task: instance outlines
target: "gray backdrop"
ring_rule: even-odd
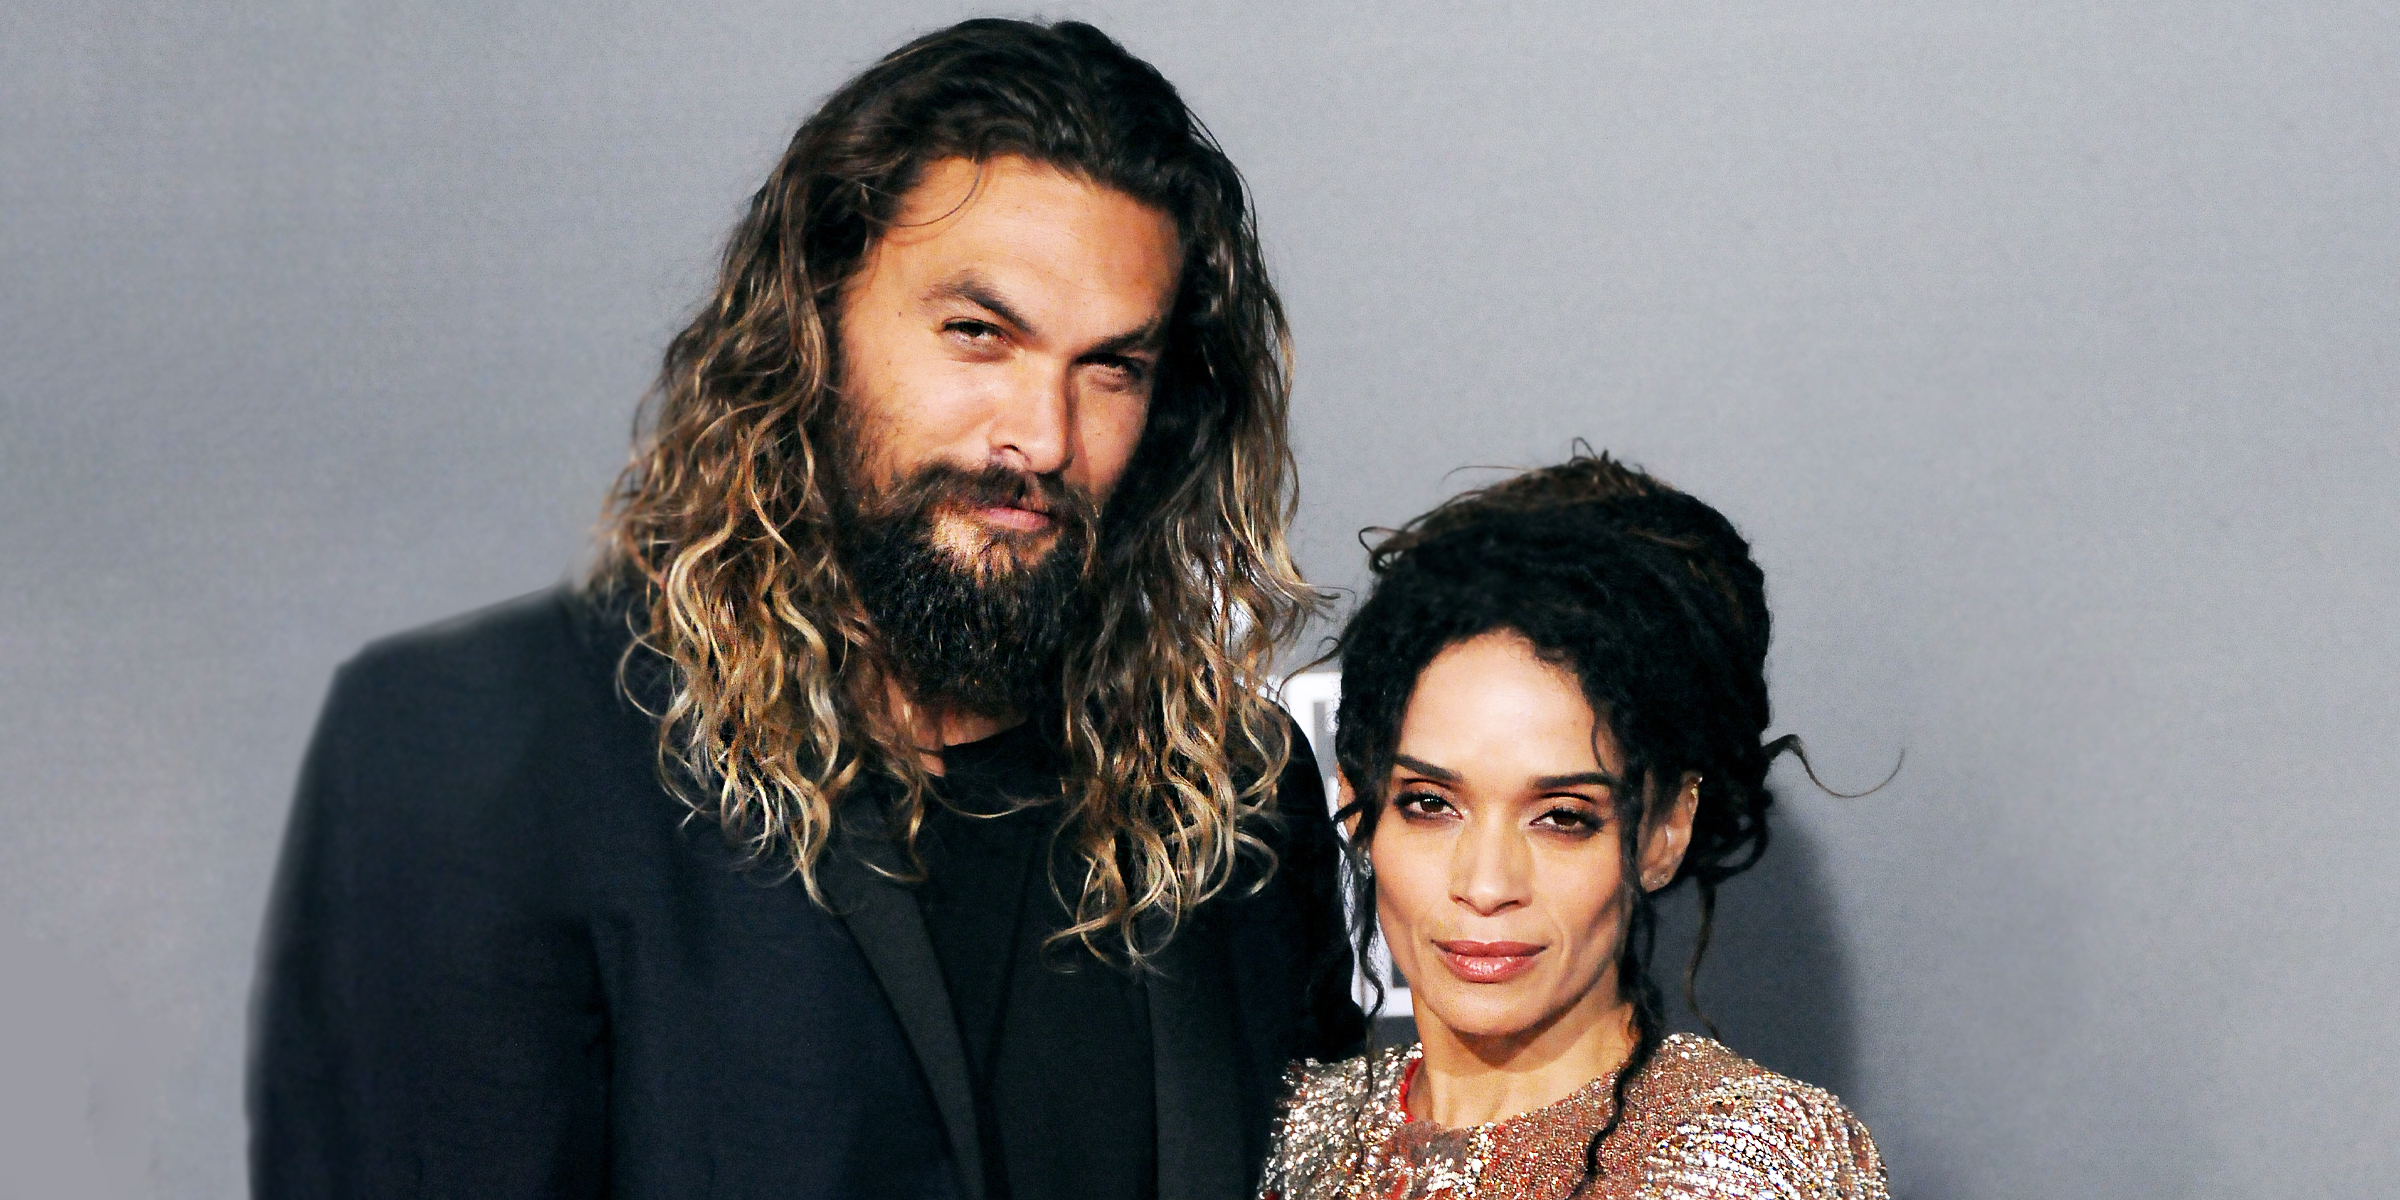
[[[1586,436],[1715,501],[1753,535],[1773,589],[1778,728],[1804,733],[1827,780],[1848,790],[1907,766],[1871,799],[1836,801],[1787,778],[1788,836],[1730,903],[1731,947],[1709,977],[1734,1044],[1840,1090],[1874,1127],[1903,1197],[2363,1195],[2391,1185],[2400,1102],[2392,1027],[2397,649],[2382,617],[2399,580],[2400,422],[2400,21],[2389,4],[1652,0],[1588,6],[1122,3],[1060,6],[1103,23],[1175,78],[1250,177],[1298,338],[1299,552],[1318,581],[1359,582],[1358,527],[1401,519],[1484,475],[1452,467],[1546,463]],[[657,351],[703,288],[717,242],[799,118],[832,85],[904,36],[965,12],[939,3],[602,5],[13,2],[0,9],[0,724],[0,1195],[236,1196],[242,1187],[239,1073],[255,928],[295,765],[331,667],[367,638],[550,583],[574,564]]]

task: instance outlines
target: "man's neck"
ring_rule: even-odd
[[[934,710],[935,740],[926,744],[947,747],[985,739],[1022,723],[1025,718],[1019,713],[999,717],[952,711]]]
[[[1020,712],[996,715],[973,712],[940,702],[915,699],[893,684],[892,694],[896,710],[911,714],[913,741],[919,749],[921,761],[929,773],[940,776],[944,769],[942,751],[952,746],[983,740],[1023,723],[1025,718]]]

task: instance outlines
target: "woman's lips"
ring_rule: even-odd
[[[1438,940],[1433,943],[1441,952],[1440,957],[1454,975],[1469,983],[1499,983],[1516,977],[1532,969],[1536,957],[1545,947],[1522,942],[1481,942],[1457,940]]]

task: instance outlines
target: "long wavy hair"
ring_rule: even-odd
[[[1287,721],[1262,695],[1274,654],[1323,600],[1300,579],[1283,536],[1296,493],[1287,438],[1288,327],[1264,265],[1242,178],[1158,71],[1088,24],[972,20],[914,40],[841,87],[804,124],[728,239],[714,296],[670,344],[637,428],[637,447],[609,500],[593,585],[629,598],[636,643],[671,663],[672,690],[659,717],[662,769],[697,811],[714,817],[755,860],[782,863],[822,903],[817,874],[847,793],[872,786],[888,799],[885,819],[911,849],[932,792],[906,712],[893,709],[895,671],[834,548],[840,465],[838,324],[842,291],[929,164],[1017,155],[1125,194],[1172,217],[1185,257],[1146,429],[1101,522],[1091,620],[1062,655],[1052,711],[1034,713],[1065,749],[1061,826],[1080,857],[1082,879],[1055,879],[1076,918],[1062,935],[1139,964],[1195,906],[1225,887],[1244,855],[1272,856],[1254,828],[1271,817],[1272,790],[1292,751]]]

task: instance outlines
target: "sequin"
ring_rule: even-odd
[[[1586,1147],[1613,1111],[1613,1078],[1603,1077],[1553,1105],[1496,1122],[1458,1130],[1407,1119],[1399,1104],[1403,1080],[1422,1054],[1416,1045],[1332,1064],[1302,1063],[1291,1071],[1260,1193],[1262,1200],[1561,1200],[1572,1195],[1623,1200],[1889,1200],[1884,1168],[1868,1131],[1831,1094],[1767,1071],[1710,1039],[1681,1034],[1668,1037],[1628,1090],[1626,1120],[1601,1148],[1599,1176],[1586,1184]]]

